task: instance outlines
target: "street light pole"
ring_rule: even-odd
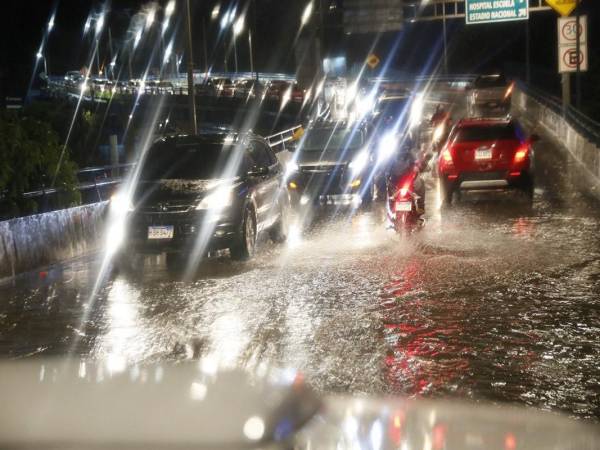
[[[582,59],[581,46],[581,19],[580,21],[581,14],[579,6],[580,4],[580,0],[576,0],[576,53],[577,57],[576,78],[576,108],[581,111],[581,63]]]
[[[448,73],[448,49],[447,36],[446,13],[446,6],[445,2],[442,3],[443,15],[443,45],[444,57],[443,61],[444,65],[444,74],[447,75]]]
[[[251,0],[252,14],[251,31],[252,29],[256,32],[257,15],[256,12],[256,2],[255,0]],[[251,62],[253,66],[254,64],[254,57],[251,37],[250,35],[251,49]],[[258,82],[259,81],[259,77],[258,68],[256,71],[256,81]]]
[[[96,51],[97,69],[97,75],[100,76],[100,56],[99,39],[100,38],[96,37]]]
[[[248,35],[249,45],[250,65],[250,71],[252,75],[254,72],[253,50],[252,41],[252,34],[251,30],[249,30]]]
[[[191,17],[190,0],[186,0],[186,11],[187,33],[187,56],[188,62],[187,71],[188,93],[189,112],[190,116],[189,118],[190,122],[190,133],[196,136],[197,132],[196,112],[193,77],[193,62],[192,39]]]
[[[204,61],[204,69],[205,77],[204,75],[205,81],[208,77],[208,63],[207,46],[206,21],[204,17],[202,19],[203,47]]]
[[[237,47],[236,43],[237,39],[235,33],[233,35],[234,57],[234,68],[236,75],[238,72],[238,64],[237,51]]]

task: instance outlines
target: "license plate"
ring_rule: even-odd
[[[477,149],[475,152],[475,160],[488,160],[492,158],[492,150],[490,149]]]
[[[492,102],[487,105],[491,108],[496,108],[498,107],[498,103],[494,102]]]
[[[396,213],[397,212],[408,212],[412,211],[412,202],[397,202],[395,206]]]
[[[148,240],[172,239],[174,235],[174,226],[148,226]]]

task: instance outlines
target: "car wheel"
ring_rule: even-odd
[[[440,178],[439,181],[439,187],[441,196],[442,206],[451,206],[453,198],[454,190],[451,183],[447,182]]]
[[[522,186],[521,185],[521,190],[529,201],[533,200],[534,194],[534,178],[528,175],[524,180]]]
[[[171,271],[177,271],[182,270],[185,266],[185,258],[181,254],[177,253],[166,253],[165,257],[165,261],[167,269]]]
[[[371,209],[373,202],[375,198],[375,185],[374,183],[370,183],[368,187],[362,195],[362,200],[361,204],[363,209],[367,211]]]
[[[246,260],[252,257],[254,253],[256,242],[256,220],[254,212],[251,207],[246,207],[243,218],[240,231],[239,232],[235,243],[230,248],[230,253],[233,260]]]
[[[287,239],[289,232],[290,206],[283,198],[280,207],[280,217],[274,225],[273,225],[269,231],[269,235],[272,241],[276,243],[284,243]]]

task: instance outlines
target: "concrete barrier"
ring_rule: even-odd
[[[95,248],[98,244],[107,203],[103,202],[94,204],[0,222],[0,278],[14,276],[19,273],[32,270],[48,264],[79,256]]]
[[[513,95],[513,112],[517,112],[539,126],[541,131],[554,140],[561,148],[569,153],[580,167],[581,171],[584,176],[589,192],[600,200],[600,150],[595,142],[590,141],[583,133],[578,132],[575,126],[563,117],[562,111],[553,104],[545,104],[518,88]]]

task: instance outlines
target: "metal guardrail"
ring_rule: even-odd
[[[270,147],[275,151],[282,151],[286,150],[286,143],[292,141],[294,137],[294,133],[298,130],[302,128],[302,125],[296,125],[296,126],[282,131],[278,133],[265,137]],[[278,150],[277,149],[280,145],[282,148]]]
[[[118,184],[122,181],[124,172],[134,167],[136,165],[134,164],[122,164],[107,166],[83,168],[76,173],[79,180],[77,190],[81,192],[92,190],[96,191],[98,199],[102,201],[100,188]],[[57,193],[63,191],[62,187],[55,187],[49,188],[43,187],[39,189],[21,194],[22,197],[28,199],[43,198]],[[81,180],[91,174],[95,175],[88,180]],[[0,195],[0,201],[4,198]]]
[[[470,83],[478,76],[474,74],[456,74],[452,75],[438,75],[410,76],[406,75],[378,77],[374,77],[369,79],[370,82],[381,82],[386,83],[390,82],[407,83],[413,84],[418,83],[420,84],[437,82],[442,83]]]
[[[557,113],[562,115],[563,117],[574,129],[596,145],[600,147],[600,122],[594,120],[587,116],[577,109],[570,105],[565,109],[560,98],[553,96],[542,90],[529,85],[521,81],[517,81],[518,87],[526,94],[530,96],[543,105]]]

